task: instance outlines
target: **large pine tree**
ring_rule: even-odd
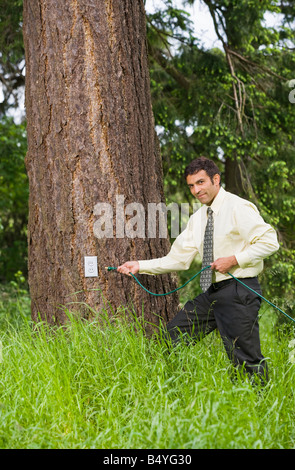
[[[147,56],[145,13],[142,0],[73,0],[67,3],[56,0],[24,0],[24,38],[26,57],[26,102],[28,145],[26,161],[30,187],[28,238],[29,242],[29,278],[33,320],[39,317],[51,322],[65,322],[64,306],[76,300],[75,308],[79,308],[83,315],[88,315],[91,309],[99,310],[109,304],[113,310],[132,303],[140,315],[143,302],[146,319],[157,322],[157,314],[166,320],[176,312],[177,300],[176,296],[152,297],[139,288],[133,279],[105,271],[105,266],[115,266],[129,259],[140,259],[163,256],[169,248],[169,239],[155,238],[133,238],[122,232],[122,226],[118,227],[118,200],[125,206],[133,202],[141,204],[146,214],[149,202],[164,201],[161,158],[154,127]],[[98,213],[95,209],[99,203],[109,203],[113,212],[113,237],[98,238],[93,232]],[[169,276],[153,277],[143,275],[143,281],[150,290],[171,289],[175,285]],[[98,277],[84,277],[84,256],[98,256]],[[124,214],[123,229],[127,222],[128,214]]]

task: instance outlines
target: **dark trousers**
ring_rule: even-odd
[[[167,326],[167,332],[173,344],[182,338],[191,341],[200,339],[217,328],[223,341],[227,355],[235,366],[243,366],[247,374],[258,374],[263,383],[268,379],[267,363],[261,352],[259,332],[258,315],[261,299],[234,279],[230,279],[213,284],[206,292],[187,302],[174,318]],[[258,280],[257,277],[240,280],[261,295],[261,290]]]

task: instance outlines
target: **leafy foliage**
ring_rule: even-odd
[[[27,268],[27,238],[26,234],[28,203],[28,181],[25,169],[24,158],[26,151],[26,133],[24,124],[16,125],[11,118],[5,118],[0,123],[0,147],[1,151],[0,156],[0,280],[12,280],[15,273],[19,270],[26,274]]]
[[[24,50],[22,34],[22,0],[0,0],[0,83],[2,87],[2,91],[4,98],[0,105],[0,115],[4,115],[10,107],[18,107],[18,92],[24,85]]]
[[[289,83],[294,77],[294,26],[295,12],[291,2],[221,0],[217,1],[204,0],[212,19],[221,48],[205,49],[194,36],[184,11],[178,11],[178,16],[183,15],[186,20],[175,25],[160,19],[170,14],[172,2],[168,0],[164,13],[157,13],[149,16],[149,31],[154,28],[153,34],[148,35],[150,44],[152,91],[155,117],[161,143],[166,181],[166,194],[168,199],[179,197],[179,191],[184,194],[182,175],[183,168],[193,158],[202,154],[214,159],[221,169],[223,183],[226,189],[249,199],[257,205],[263,217],[277,229],[281,245],[280,251],[266,262],[266,268],[261,278],[265,294],[271,296],[280,296],[280,302],[290,312],[294,305],[291,292],[295,281],[294,212],[294,130],[295,105],[289,101]],[[281,24],[278,28],[268,27],[265,18],[270,14],[280,15]],[[183,3],[195,3],[191,0]]]

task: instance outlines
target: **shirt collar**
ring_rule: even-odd
[[[220,187],[220,188],[210,207],[213,210],[214,214],[218,214],[218,213],[223,202],[226,194],[226,190],[225,192],[224,188]],[[206,208],[208,207],[206,206],[205,206]]]

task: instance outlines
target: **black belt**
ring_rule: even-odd
[[[227,279],[216,283],[212,283],[210,287],[212,290],[216,291],[228,284],[232,283],[235,279],[233,278],[229,279]]]
[[[228,284],[229,284],[235,281],[235,279],[233,278],[229,279],[227,279],[216,283],[212,283],[210,287],[214,291],[216,291]],[[253,278],[243,278],[243,280],[246,279],[255,279],[255,277],[251,277]]]

